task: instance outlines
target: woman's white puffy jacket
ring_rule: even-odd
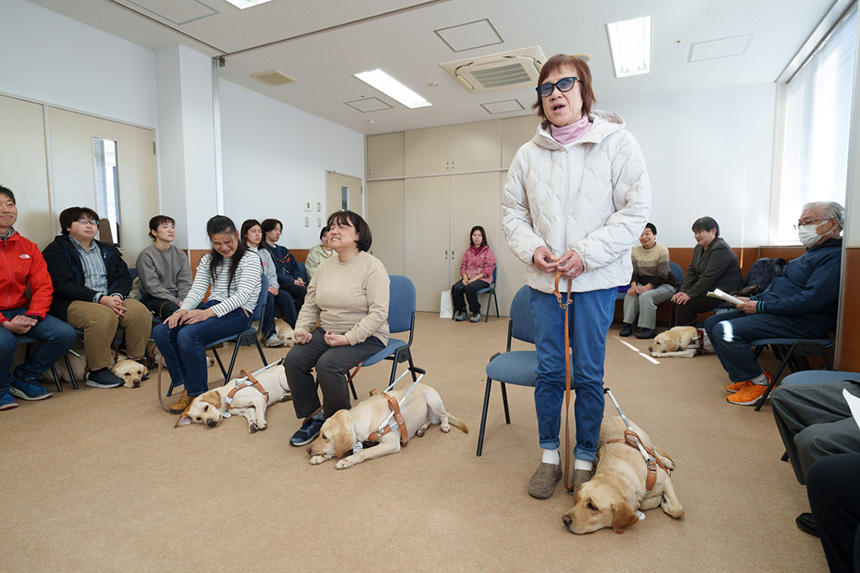
[[[554,274],[543,273],[533,265],[532,256],[537,248],[544,246],[559,257],[571,249],[580,255],[586,270],[573,280],[572,291],[583,292],[629,284],[632,273],[631,249],[636,244],[651,212],[651,190],[642,153],[634,136],[624,128],[624,120],[616,113],[592,111],[592,128],[574,142],[564,145],[553,139],[548,127],[540,126],[532,140],[520,147],[510,166],[503,199],[503,228],[510,247],[520,259],[530,264],[526,274],[526,284],[540,291],[550,293],[554,287]],[[567,290],[567,280],[561,280],[558,288]]]

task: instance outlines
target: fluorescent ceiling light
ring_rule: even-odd
[[[235,6],[240,9],[244,9],[248,8],[271,1],[272,0],[225,0],[229,3]]]
[[[623,77],[650,73],[651,31],[651,16],[645,16],[638,18],[606,24],[607,28],[615,76]]]
[[[404,85],[380,69],[376,69],[355,74],[354,76],[411,109],[430,106],[433,105],[421,96]]]

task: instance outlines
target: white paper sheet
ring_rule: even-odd
[[[843,389],[843,394],[848,404],[853,417],[855,422],[858,426],[858,429],[860,429],[860,398],[857,397],[848,392],[847,389]]]

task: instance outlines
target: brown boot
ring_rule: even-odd
[[[174,414],[181,414],[192,403],[193,397],[189,396],[184,390],[179,400],[169,407],[169,413]]]

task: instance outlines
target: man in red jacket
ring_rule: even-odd
[[[76,339],[76,333],[70,325],[47,314],[52,299],[53,287],[44,259],[37,246],[16,232],[13,226],[17,219],[17,209],[13,191],[0,185],[0,411],[17,407],[16,397],[25,400],[39,400],[51,397],[52,393],[40,386],[37,381],[39,375],[49,369],[66,352]],[[27,359],[12,372],[13,357],[20,336],[26,336],[40,342]],[[26,292],[29,285],[31,295],[28,301]]]

